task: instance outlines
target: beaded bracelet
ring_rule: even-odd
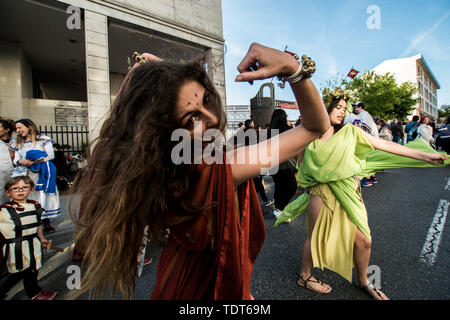
[[[134,59],[135,63],[146,63],[147,61],[148,60],[137,52],[134,52],[132,56],[132,59]],[[132,67],[131,59],[128,56],[128,65],[129,65],[128,69],[130,70]]]
[[[281,76],[283,77],[278,76],[278,80],[282,81],[282,85],[279,86],[283,89],[286,81],[287,81],[292,84],[311,77],[312,75],[316,70],[316,68],[315,61],[305,55],[303,55],[301,61],[298,61],[299,65],[299,66],[296,72],[290,76]],[[298,56],[294,57],[298,60]]]

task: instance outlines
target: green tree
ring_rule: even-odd
[[[448,104],[444,105],[441,105],[438,109],[438,117],[441,118],[441,117],[446,118],[450,116],[450,105]]]
[[[397,118],[400,120],[405,120],[408,114],[413,110],[417,100],[412,97],[417,90],[415,84],[411,82],[406,82],[398,86],[393,75],[389,73],[382,75],[377,74],[373,71],[368,72],[366,70],[361,77],[356,77],[350,81],[344,80],[345,87],[354,91],[356,100],[363,102],[367,111],[373,116],[378,116],[387,120]]]

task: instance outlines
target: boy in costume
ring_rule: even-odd
[[[18,280],[23,279],[23,282],[26,294],[33,300],[51,300],[56,296],[56,292],[46,291],[42,290],[38,284],[38,269],[41,267],[42,255],[41,243],[45,248],[50,242],[44,238],[42,228],[41,215],[43,210],[38,202],[26,199],[34,189],[34,182],[27,176],[20,176],[10,179],[5,186],[5,195],[13,200],[0,206],[0,231],[2,238],[0,243],[2,248],[0,258],[1,265],[6,264],[10,277],[6,279],[0,288],[0,297],[3,298],[10,289]]]

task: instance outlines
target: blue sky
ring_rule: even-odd
[[[351,67],[361,72],[372,69],[384,60],[412,56],[421,52],[441,86],[438,92],[438,105],[450,104],[450,0],[435,0],[429,1],[407,0],[333,0],[222,0],[224,38],[226,46],[225,65],[227,104],[249,104],[263,82],[258,80],[252,86],[247,83],[238,83],[233,81],[238,73],[236,68],[244,56],[253,41],[282,50],[288,45],[287,50],[312,57],[317,63],[318,69],[312,79],[318,88],[324,87],[325,81],[341,76],[346,76]],[[380,8],[380,29],[368,29],[367,22],[372,14],[366,11],[371,4]],[[295,100],[288,85],[284,90],[276,86],[275,94],[277,99],[286,100]]]

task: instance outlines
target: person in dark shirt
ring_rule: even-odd
[[[397,119],[393,119],[392,123],[391,124],[391,130],[393,138],[393,142],[400,143],[398,144],[404,145],[405,141],[404,142],[404,137],[405,135],[403,127],[400,122],[399,123]]]
[[[53,145],[55,157],[52,161],[55,166],[57,170],[57,185],[58,189],[63,190],[67,190],[68,186],[67,182],[64,177],[67,173],[67,170],[66,159],[61,147],[58,143],[54,143]]]

